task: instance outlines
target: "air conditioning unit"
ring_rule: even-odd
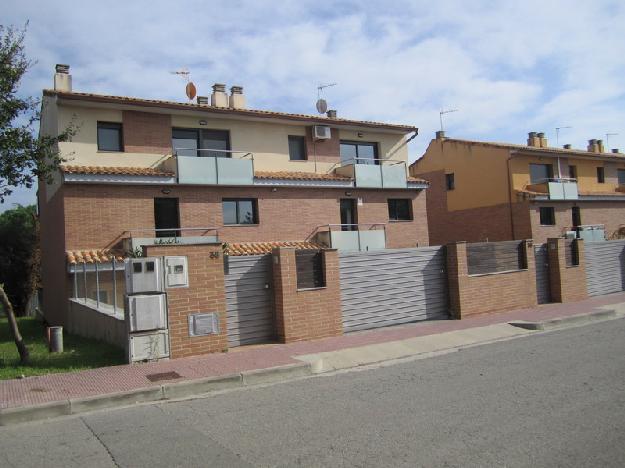
[[[331,139],[331,129],[329,126],[317,125],[313,127],[313,136],[315,140],[326,140]]]

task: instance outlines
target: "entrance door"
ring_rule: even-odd
[[[154,213],[156,233],[156,237],[175,237],[179,235],[179,227],[180,229],[178,199],[176,198],[154,198]],[[173,229],[170,231],[160,231],[160,229]]]
[[[341,230],[346,231],[353,231],[357,230],[357,215],[356,200],[352,199],[340,199],[340,206]]]

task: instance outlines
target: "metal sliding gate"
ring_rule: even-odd
[[[343,327],[346,332],[380,327],[429,319],[448,317],[448,302],[445,247],[438,246],[425,248],[386,250],[362,252],[339,252]]]
[[[624,291],[625,289],[625,240],[584,242],[585,258],[585,263],[588,291],[589,296],[594,296]]]
[[[547,244],[541,244],[535,246],[534,250],[535,256],[536,282],[537,300],[538,304],[551,303],[550,275],[549,260]]]
[[[225,285],[227,309],[227,328],[228,342],[231,347],[248,344],[267,342],[275,339],[274,310],[272,283],[272,274],[271,255],[226,257]]]

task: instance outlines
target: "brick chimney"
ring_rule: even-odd
[[[598,152],[600,153],[604,153],[604,145],[603,140],[599,140],[601,139],[597,140]]]
[[[598,153],[599,151],[599,147],[596,139],[591,139],[588,141],[588,145],[587,148],[588,152]]]
[[[529,132],[528,135],[527,145],[533,147],[540,147],[540,140],[537,134],[537,132]]]
[[[333,118],[333,119],[337,118],[337,111],[332,109],[333,110],[329,110],[326,112],[326,116],[329,118]]]
[[[203,105],[207,106],[208,104],[208,96],[197,96],[197,104],[199,105]]]
[[[70,66],[65,64],[57,64],[55,68],[54,83],[54,90],[64,92],[72,92],[72,77],[69,73]]]
[[[216,107],[220,107],[227,108],[228,106],[228,96],[226,92],[226,84],[216,83],[212,87],[213,91],[211,95],[211,105]]]
[[[541,132],[537,133],[537,135],[541,149],[542,148],[547,148],[548,146],[548,141],[546,137],[545,138],[545,133]]]
[[[245,97],[243,93],[243,86],[233,86],[229,89],[231,93],[229,97],[229,107],[233,109],[246,109],[246,102]]]

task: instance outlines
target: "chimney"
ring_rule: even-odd
[[[208,104],[208,97],[206,96],[197,96],[197,104],[199,105],[203,105],[207,106]]]
[[[212,87],[213,91],[211,95],[211,106],[227,108],[228,106],[228,96],[226,92],[226,84],[215,83]]]
[[[442,130],[436,132],[436,138],[437,140],[441,140],[445,139],[445,132]]]
[[[600,153],[604,153],[604,147],[603,140],[597,140],[597,145],[599,154]]]
[[[587,148],[588,152],[592,152],[597,153],[598,151],[598,147],[597,140],[595,139],[590,139],[588,142],[588,146]]]
[[[333,118],[333,119],[337,118],[337,111],[335,110],[328,110],[326,114],[328,118]]]
[[[549,147],[548,146],[548,141],[543,132],[541,132],[537,134],[537,135],[539,142],[540,147],[545,148]]]
[[[565,144],[564,146],[563,144],[563,148],[568,150],[572,149],[572,145],[570,144]]]
[[[70,66],[65,64],[57,64],[55,68],[54,83],[54,90],[64,92],[72,92],[72,77],[69,73]]]
[[[619,154],[619,150],[618,148],[614,148],[610,151],[615,154]]]
[[[540,140],[538,137],[536,132],[529,132],[528,135],[527,145],[533,147],[540,147]]]
[[[243,93],[243,86],[233,86],[229,89],[231,93],[229,99],[229,107],[233,109],[245,109],[246,107],[245,97]]]

